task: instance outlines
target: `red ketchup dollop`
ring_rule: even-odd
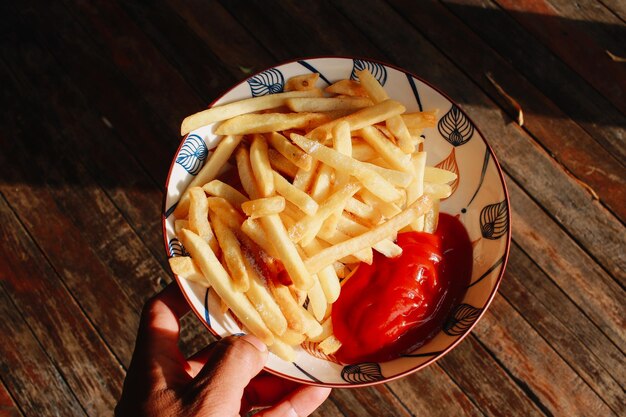
[[[400,257],[388,258],[376,253],[371,265],[362,263],[342,287],[339,299],[333,304],[332,321],[335,336],[341,341],[342,347],[334,354],[340,362],[351,363],[371,361],[378,362],[389,360],[415,349],[428,341],[440,331],[453,307],[461,301],[470,282],[472,269],[472,246],[465,228],[456,217],[441,212],[436,232],[432,234],[417,232],[398,233],[397,244],[404,249]]]

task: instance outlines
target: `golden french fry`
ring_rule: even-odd
[[[354,237],[362,234],[368,231],[370,229],[344,216],[342,216],[339,220],[337,229],[349,236]],[[372,248],[387,257],[395,257],[401,255],[402,251],[401,247],[397,245],[391,240],[387,238],[380,241],[373,245]]]
[[[306,217],[296,223],[289,231],[289,237],[295,242],[301,242],[302,245],[306,245],[312,241],[322,226],[325,219],[338,209],[343,207],[348,199],[358,191],[362,187],[357,183],[353,182],[348,184],[343,188],[337,191],[327,198],[319,207],[317,211],[314,215]]]
[[[402,211],[400,207],[395,204],[390,202],[386,202],[382,200],[372,193],[367,190],[361,190],[358,194],[365,204],[369,205],[374,208],[381,213],[384,217],[389,218],[393,217]]]
[[[233,283],[228,274],[207,243],[196,234],[187,229],[183,229],[182,233],[187,244],[187,249],[198,266],[209,281],[219,297],[226,303],[231,310],[248,329],[268,346],[274,344],[274,337],[271,331],[267,328],[259,314],[244,293],[238,291],[234,288]]]
[[[307,338],[304,333],[297,332],[289,328],[288,327],[283,334],[278,337],[278,339],[290,346],[295,346],[299,345],[304,342]]]
[[[278,338],[275,338],[274,343],[268,348],[270,352],[274,354],[280,358],[288,362],[295,362],[297,358],[296,352],[293,347],[284,342]]]
[[[315,89],[315,85],[319,77],[319,73],[311,73],[302,75],[294,76],[287,80],[284,87],[284,91],[294,91],[292,90],[301,91],[305,91]]]
[[[284,226],[277,214],[266,216],[260,218],[263,228],[266,232],[279,255],[279,259],[283,262],[286,270],[297,289],[308,290],[313,284],[313,280],[297,250],[294,244],[289,238]]]
[[[305,264],[310,273],[318,273],[324,266],[331,265],[335,261],[362,249],[370,247],[395,233],[429,210],[432,205],[432,199],[427,196],[422,196],[414,203],[399,214],[385,222],[378,225],[367,232],[336,245],[330,247],[323,250],[314,256],[306,260]]]
[[[372,126],[366,126],[357,133],[393,168],[402,171],[406,171],[410,172],[412,168],[410,162],[410,155],[405,153],[398,147],[387,139],[378,129]]]
[[[335,353],[342,345],[340,341],[333,335],[331,335],[319,343],[318,347],[324,354],[329,355]]]
[[[413,173],[400,171],[394,169],[390,169],[374,164],[372,160],[372,162],[361,162],[363,166],[370,169],[375,172],[383,178],[390,183],[394,185],[402,188],[406,188],[413,180]],[[410,160],[406,163],[410,164]]]
[[[241,184],[248,196],[253,199],[258,198],[262,196],[254,176],[248,149],[243,146],[240,146],[235,153],[236,161]]]
[[[359,161],[320,144],[297,134],[291,134],[290,139],[315,158],[339,171],[345,171],[354,176],[370,191],[383,200],[389,202],[396,200],[402,196],[391,184],[377,173]]]
[[[432,167],[428,167],[424,166],[424,175],[423,180],[424,182],[440,184],[447,184],[453,182],[458,177],[455,173],[440,168]]]
[[[357,139],[353,139],[352,144],[352,157],[360,161],[371,161],[379,157],[378,153],[367,143]]]
[[[288,323],[288,328],[299,333],[305,333],[305,324],[306,320],[303,313],[305,310],[297,302],[292,295],[288,287],[283,285],[277,284],[279,285],[270,285],[270,289],[275,299]]]
[[[185,118],[181,125],[181,136],[182,136],[198,128],[211,123],[228,119],[243,114],[280,107],[285,105],[285,100],[289,98],[302,97],[318,97],[322,94],[320,90],[311,90],[309,91],[298,91],[266,95],[242,100],[235,102],[213,107],[194,114]]]
[[[242,223],[241,227],[241,231],[247,236],[263,250],[272,257],[276,259],[280,259],[280,254],[277,252],[272,243],[268,238],[261,224],[257,220],[251,219],[247,219]]]
[[[293,185],[297,188],[303,191],[308,191],[311,185],[314,180],[319,168],[321,164],[315,159],[311,168],[308,172],[302,169],[298,169],[293,181]]]
[[[373,253],[371,247],[367,247],[360,250],[355,251],[351,254],[341,257],[335,260],[347,263],[357,262],[363,262],[371,265],[373,261]],[[350,239],[350,236],[338,230],[336,230],[331,233],[327,233],[327,231],[321,230],[318,236],[321,240],[329,243],[332,245],[338,245]]]
[[[327,197],[329,193],[331,188],[332,168],[326,165],[322,165],[319,169],[311,187],[310,193],[312,198],[319,203]]]
[[[421,134],[422,130],[426,128],[432,128],[436,126],[438,112],[435,110],[433,111],[428,111],[409,113],[405,113],[401,116],[405,123],[405,124],[412,134],[418,135]]]
[[[181,229],[185,228],[189,229],[189,221],[186,219],[176,219],[174,222],[174,226],[175,234],[178,236],[180,233]]]
[[[263,133],[293,129],[307,129],[324,123],[328,123],[329,116],[319,113],[283,113],[243,114],[227,120],[221,123],[216,130],[216,134],[221,135],[240,135],[258,133]]]
[[[329,317],[324,320],[321,324],[322,328],[322,332],[318,335],[309,339],[309,341],[314,342],[320,342],[329,337],[333,334],[332,318]]]
[[[333,266],[327,266],[320,271],[317,275],[320,285],[324,293],[326,301],[330,304],[334,303],[339,296],[340,290],[340,285],[338,276]],[[316,238],[311,243],[303,248],[307,256],[313,256],[324,248]]]
[[[223,258],[232,279],[234,288],[241,292],[247,292],[250,286],[250,279],[245,265],[244,258],[239,242],[234,231],[230,229],[224,221],[220,219],[219,212],[211,217],[217,239],[223,254]]]
[[[345,210],[363,221],[372,225],[378,224],[382,219],[382,215],[373,207],[368,205],[353,197],[346,202]]]
[[[373,103],[369,98],[359,97],[334,97],[328,98],[322,97],[320,98],[295,98],[286,100],[286,104],[289,109],[295,112],[320,112],[340,110],[356,110],[373,105]]]
[[[216,178],[218,174],[237,146],[242,141],[242,136],[225,136],[220,142],[211,156],[202,168],[198,174],[194,177],[181,197],[174,212],[175,218],[181,218],[188,214],[189,200],[188,190],[193,187],[197,186],[201,186]]]
[[[294,186],[279,174],[274,171],[274,183],[276,192],[284,197],[288,201],[295,205],[306,214],[311,215],[315,214],[319,207],[317,202],[306,193]]]
[[[312,287],[307,292],[309,303],[307,308],[317,321],[322,321],[325,315],[327,306],[328,306],[326,297],[319,281],[315,275],[314,277],[314,283]]]
[[[190,230],[197,234],[208,243],[213,251],[217,253],[219,250],[214,234],[208,219],[208,205],[207,196],[201,187],[193,187],[189,189],[190,202],[189,211],[189,224]]]
[[[205,192],[209,195],[217,197],[221,197],[227,200],[231,204],[235,207],[239,208],[244,202],[249,201],[247,197],[233,187],[219,180],[213,180],[206,184],[202,187]]]
[[[412,158],[412,163],[414,170],[414,180],[407,189],[407,204],[411,204],[424,193],[424,183],[426,160],[426,152],[416,152]],[[423,231],[424,227],[424,217],[421,216],[411,223],[410,228],[415,231]]]
[[[345,121],[341,121],[335,125],[332,131],[333,133],[333,148],[339,153],[347,156],[348,157],[352,157],[352,142],[349,123]],[[335,178],[335,189],[342,187],[349,182],[350,175],[344,171],[336,171]]]
[[[237,230],[240,226],[244,219],[241,213],[237,210],[225,199],[221,197],[208,197],[207,201],[210,213],[217,213],[223,222],[227,224],[231,229]]]
[[[446,184],[438,184],[434,183],[424,182],[424,193],[430,195],[434,199],[444,199],[450,196],[452,192],[450,185]]]
[[[424,232],[429,233],[434,233],[437,229],[440,200],[434,200],[432,207],[424,216]]]
[[[293,178],[298,174],[299,168],[277,151],[271,147],[268,151],[268,155],[271,167],[277,171],[288,176],[289,177]]]
[[[325,89],[327,93],[342,95],[350,96],[363,97],[368,97],[368,93],[361,85],[361,84],[353,80],[345,79],[336,82]]]
[[[197,283],[202,285],[206,287],[210,287],[210,282],[206,279],[202,272],[195,264],[191,258],[186,256],[177,256],[168,259],[169,263],[172,270],[175,274],[183,278]]]
[[[274,196],[272,197],[266,197],[248,201],[242,204],[242,209],[248,217],[254,219],[271,214],[277,214],[281,212],[285,209],[285,198],[281,196]]]
[[[415,149],[409,132],[403,120],[399,114],[386,120],[386,126],[391,131],[398,141],[398,146],[405,154],[409,154],[413,153]],[[389,98],[386,92],[382,86],[367,69],[356,71],[356,73],[362,85],[375,103],[383,102]]]
[[[344,120],[350,124],[351,130],[359,130],[366,126],[372,125],[390,118],[401,114],[405,111],[405,107],[399,102],[392,100],[386,100],[372,106],[364,108],[341,118],[330,121],[317,127],[307,134],[307,136],[316,140],[323,141],[330,138],[333,126],[340,121]]]
[[[299,148],[290,143],[288,139],[278,132],[273,132],[267,135],[269,144],[277,150],[282,155],[296,166],[307,171],[311,169],[313,162],[312,157]]]
[[[253,174],[259,191],[261,196],[268,197],[274,194],[274,188],[273,171],[270,165],[268,153],[268,147],[265,138],[261,135],[254,135],[250,150],[250,161]]]
[[[250,278],[250,285],[246,295],[255,307],[266,325],[275,335],[280,336],[284,334],[287,329],[287,321],[280,308],[272,296],[264,282],[264,278],[260,277],[255,268],[250,263],[246,257],[245,262],[246,269]]]

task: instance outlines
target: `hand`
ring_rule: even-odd
[[[178,349],[180,327],[179,319],[190,309],[176,283],[172,284],[146,303],[143,310],[134,353],[124,384],[122,395],[115,411],[116,417],[199,416],[237,416],[259,407],[269,407],[254,415],[260,417],[284,417],[309,416],[328,396],[331,389],[312,386],[305,386],[262,372],[268,354],[267,347],[257,338],[251,335],[239,337],[228,337],[210,345],[187,360]]]

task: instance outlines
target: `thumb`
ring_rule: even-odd
[[[232,336],[224,338],[217,342],[203,368],[194,379],[189,396],[199,396],[202,400],[202,408],[210,410],[220,410],[219,415],[238,415],[244,393],[244,389],[255,376],[264,368],[268,355],[267,346],[255,336],[247,334],[241,337]]]

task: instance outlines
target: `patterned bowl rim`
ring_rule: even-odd
[[[375,381],[352,384],[327,383],[301,379],[276,371],[265,366],[263,370],[267,372],[291,381],[306,385],[310,385],[334,388],[361,388],[390,382],[420,370],[440,359],[449,352],[467,337],[486,312],[494,298],[504,275],[510,253],[512,230],[512,225],[509,220],[507,227],[507,238],[501,270],[482,310],[470,327],[451,344],[430,359],[417,366],[408,369],[398,374]],[[510,206],[510,198],[502,169],[493,150],[478,127],[466,113],[450,96],[428,81],[401,67],[376,59],[345,55],[321,55],[296,58],[283,61],[253,73],[223,92],[210,103],[207,108],[213,107],[216,102],[236,88],[245,83],[251,78],[270,69],[309,60],[323,59],[360,60],[368,61],[388,67],[411,76],[428,86],[448,100],[451,104],[457,107],[472,124],[487,148],[497,170],[505,197],[508,215],[509,219],[511,215]],[[165,252],[169,255],[168,249],[169,247],[166,229],[167,192],[173,169],[175,165],[175,159],[189,134],[181,138],[179,146],[175,152],[167,175],[162,203],[161,220]],[[222,338],[206,321],[201,313],[195,309],[187,293],[182,289],[181,278],[170,270],[176,281],[186,301],[190,305],[193,312],[208,330],[218,339]]]

